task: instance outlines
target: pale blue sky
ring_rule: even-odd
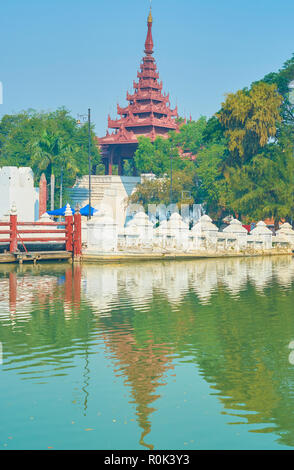
[[[3,84],[4,103],[0,107],[0,115],[30,108],[41,110],[53,110],[61,106],[67,107],[74,115],[85,113],[90,105],[98,136],[106,132],[108,112],[115,118],[116,102],[125,105],[126,90],[131,90],[142,57],[147,28],[146,23],[150,0],[6,0],[1,2],[0,17],[0,80]],[[153,35],[155,46],[155,56],[165,91],[170,91],[172,105],[178,104],[180,114],[192,115],[195,119],[202,115],[210,116],[218,110],[225,94],[249,85],[269,72],[279,69],[294,51],[293,29],[294,23],[294,0],[205,0],[153,0]]]

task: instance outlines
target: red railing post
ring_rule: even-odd
[[[67,205],[65,215],[65,219],[66,239],[66,251],[72,252],[73,250],[73,217],[71,209],[68,203]]]
[[[44,173],[42,173],[39,184],[39,218],[40,218],[46,213],[47,207],[47,184],[46,177]]]
[[[73,295],[74,307],[79,310],[81,301],[81,266],[80,264],[76,264],[74,265],[73,276]]]
[[[17,251],[17,210],[15,205],[13,205],[10,212],[10,232],[11,230],[10,239],[10,253],[13,253]]]
[[[65,275],[65,286],[64,284],[65,290],[65,295],[64,299],[67,306],[67,307],[71,307],[72,306],[73,286],[72,271],[72,267],[70,267],[70,268],[66,270]]]
[[[15,271],[9,273],[9,306],[10,314],[15,314],[16,312],[17,291],[17,276]]]
[[[82,233],[81,220],[81,216],[78,206],[75,211],[74,218],[74,256],[75,258],[79,258],[81,256],[82,252]]]

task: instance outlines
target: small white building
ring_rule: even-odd
[[[27,222],[38,220],[39,216],[39,189],[34,187],[34,175],[32,169],[29,167],[21,167],[5,166],[0,169],[0,190],[1,194],[0,201],[0,219],[8,213],[14,204],[17,208],[18,219],[22,221]]]

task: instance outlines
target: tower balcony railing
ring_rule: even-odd
[[[157,67],[155,63],[151,62],[144,62],[140,64],[141,74],[144,71],[152,71],[156,72],[157,71]],[[139,71],[138,73],[140,73]]]
[[[138,89],[151,88],[157,90],[162,90],[163,86],[162,82],[159,84],[156,80],[150,79],[140,79],[139,83],[134,81],[133,84],[134,89]]]
[[[165,96],[163,95],[159,92],[148,90],[144,91],[143,92],[141,88],[139,91],[133,94],[131,94],[127,93],[127,99],[128,101],[149,100],[153,100],[155,101],[168,103],[169,101],[169,95]]]
[[[147,70],[145,69],[144,71],[140,72],[137,73],[137,77],[140,78],[148,78],[159,79],[159,73],[155,72],[157,71]]]
[[[165,97],[160,93],[156,92],[153,92],[149,90],[147,91],[142,91],[132,94],[127,93],[127,99],[128,101],[149,100],[154,100],[158,101],[163,102],[165,101]]]
[[[156,104],[151,102],[146,104],[141,104],[137,102],[135,103],[123,108],[117,105],[117,114],[125,117],[131,113],[133,114],[154,113],[160,114],[168,116],[176,117],[178,114],[177,108],[173,109],[168,108],[166,104],[161,102]]]
[[[163,116],[162,118],[158,118],[151,116],[144,118],[140,118],[136,116],[134,116],[124,119],[119,119],[115,120],[109,119],[108,122],[108,127],[114,129],[119,129],[123,126],[127,129],[131,129],[132,127],[153,126],[164,127],[172,129],[176,129],[177,126],[174,120],[169,116]]]

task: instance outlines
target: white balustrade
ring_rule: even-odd
[[[164,253],[168,252],[183,253],[206,253],[210,255],[237,253],[264,253],[265,251],[290,252],[294,245],[294,231],[290,224],[283,224],[275,237],[268,227],[261,220],[249,234],[240,221],[235,219],[221,232],[209,216],[203,215],[191,230],[178,213],[173,213],[168,221],[164,220],[155,228],[145,212],[139,211],[124,229],[117,230],[117,225],[113,219],[102,212],[98,212],[87,224],[87,232],[88,252],[101,252],[105,253],[114,252],[145,252]]]

